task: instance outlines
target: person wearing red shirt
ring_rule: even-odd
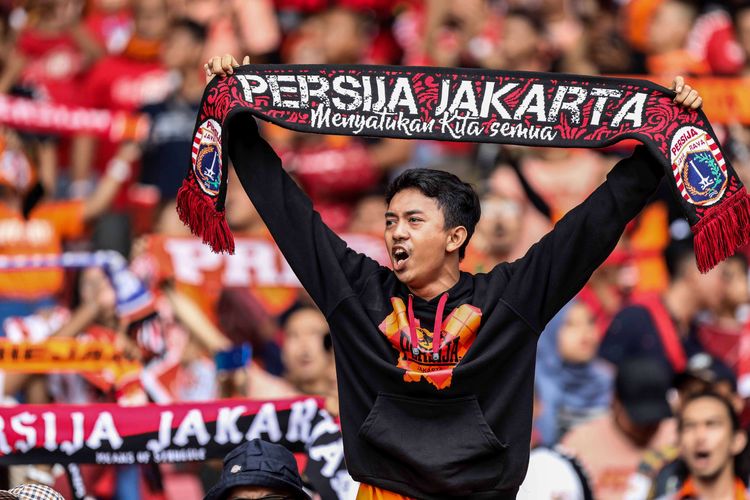
[[[162,45],[170,25],[169,9],[165,0],[136,0],[133,5],[134,33],[121,54],[108,56],[100,60],[92,69],[81,92],[82,105],[93,108],[103,108],[112,111],[135,112],[144,105],[164,100],[173,90],[175,86],[160,57]],[[74,182],[71,186],[71,193],[75,196],[85,195],[91,188],[90,174],[92,169],[101,170],[115,154],[118,145],[110,141],[98,141],[92,136],[79,136],[74,140],[71,177]]]

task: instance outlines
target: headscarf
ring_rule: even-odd
[[[539,340],[536,361],[536,384],[537,396],[542,404],[542,412],[536,422],[544,445],[554,445],[560,438],[560,414],[562,410],[576,413],[590,413],[608,408],[612,391],[613,375],[603,362],[596,358],[586,363],[578,364],[568,363],[561,358],[558,346],[560,331],[576,301],[571,301],[554,316],[542,333]]]

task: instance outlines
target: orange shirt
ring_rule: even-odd
[[[376,487],[367,484],[361,483],[357,495],[356,500],[411,500],[411,498]]]
[[[32,211],[28,220],[24,220],[20,213],[15,212],[0,203],[0,256],[39,254],[59,254],[62,250],[62,241],[81,237],[84,231],[83,202],[78,201],[40,203]],[[50,296],[60,291],[63,281],[63,270],[58,269],[22,270],[0,270],[0,297],[18,300],[34,300]]]

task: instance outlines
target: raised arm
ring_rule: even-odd
[[[501,264],[494,269],[492,273],[506,273],[508,283],[503,299],[539,334],[557,311],[580,291],[596,268],[608,257],[624,231],[626,224],[640,212],[656,189],[663,175],[663,168],[644,146],[638,146],[631,157],[621,160],[609,173],[606,181],[583,202],[562,218],[549,233],[530,249],[524,257],[510,264]],[[678,76],[671,87],[676,91],[675,103],[694,109],[701,106],[701,97]]]
[[[380,269],[380,265],[375,261],[348,248],[345,242],[324,224],[320,216],[313,208],[310,200],[284,170],[280,159],[268,143],[259,135],[258,126],[254,118],[248,113],[242,113],[230,118],[231,123],[224,123],[229,131],[227,151],[243,187],[267,226],[278,246],[304,287],[327,317],[343,299],[357,293],[372,274]],[[234,59],[230,56],[223,58],[214,58],[206,67],[207,72],[221,75],[231,73],[236,65]]]

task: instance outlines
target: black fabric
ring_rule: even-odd
[[[258,439],[254,439],[240,445],[228,453],[224,459],[220,481],[205,495],[204,500],[223,500],[233,488],[243,486],[262,486],[276,489],[291,495],[298,500],[311,500],[308,494],[304,492],[294,456],[283,446]]]
[[[643,207],[663,176],[658,162],[643,147],[613,168],[605,183],[557,223],[554,229],[517,261],[498,265],[489,272],[473,275],[461,272],[459,281],[450,289],[444,317],[456,311],[480,318],[473,342],[450,373],[449,383],[441,387],[431,374],[430,357],[421,361],[419,378],[413,379],[398,363],[411,350],[407,343],[398,349],[383,332],[399,301],[406,303],[409,291],[388,268],[353,250],[321,221],[308,198],[285,172],[275,151],[258,135],[257,124],[249,113],[234,113],[225,127],[223,140],[243,186],[300,281],[326,317],[331,330],[336,362],[344,445],[348,469],[354,479],[409,496],[428,499],[452,497],[435,491],[442,486],[455,491],[463,485],[479,484],[482,488],[452,496],[466,498],[514,498],[526,472],[529,454],[536,345],[538,336],[552,316],[580,290],[591,274],[610,254],[628,223]],[[438,299],[427,301],[414,296],[414,314],[421,325],[432,328]],[[496,469],[494,478],[483,463],[489,459]]]
[[[637,357],[650,357],[661,361],[673,376],[676,375],[670,363],[658,332],[649,312],[643,306],[633,305],[625,308],[615,315],[603,338],[599,348],[599,356],[609,361],[615,365],[619,365],[626,359]],[[697,331],[695,325],[691,325],[690,330],[680,339],[687,358],[705,351],[697,336]]]

